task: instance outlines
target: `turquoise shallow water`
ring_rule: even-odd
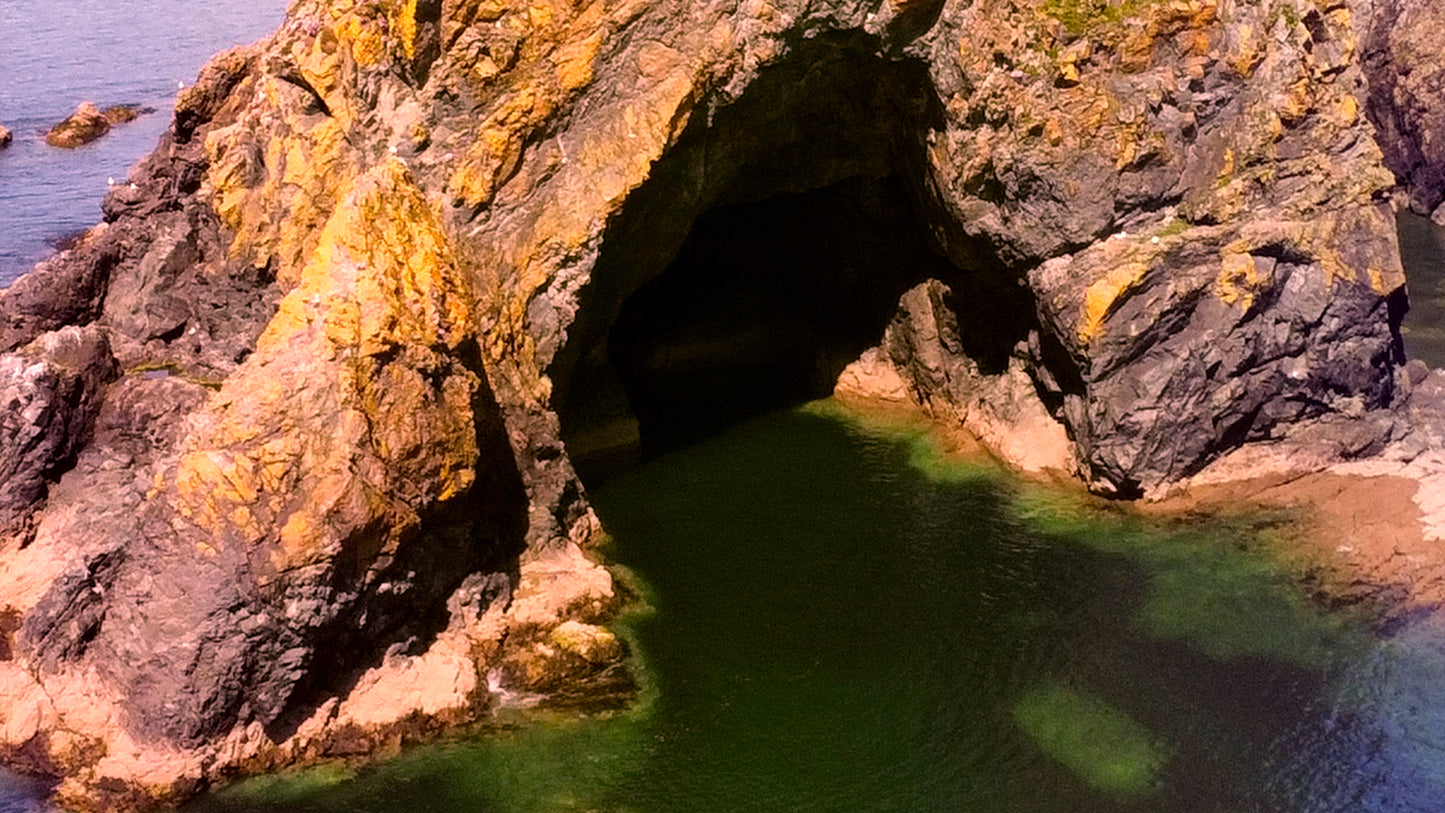
[[[1445,796],[1445,676],[1438,633],[1420,626],[1379,641],[1356,619],[1313,607],[1272,560],[1238,549],[1257,530],[1221,524],[1172,530],[1076,505],[1065,496],[937,457],[916,431],[861,426],[816,407],[766,417],[701,445],[660,458],[596,489],[595,501],[615,540],[610,556],[630,567],[646,587],[650,611],[634,613],[621,626],[639,656],[645,688],[636,709],[604,719],[559,719],[523,726],[488,740],[424,748],[358,773],[339,768],[244,783],[193,806],[202,811],[1432,811]]]

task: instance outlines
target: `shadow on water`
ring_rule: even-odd
[[[765,417],[697,446],[672,452],[607,482],[593,497],[615,540],[608,554],[646,580],[651,610],[625,619],[623,632],[643,658],[645,697],[633,711],[610,718],[560,719],[517,727],[489,740],[419,749],[356,775],[338,769],[248,782],[195,804],[194,811],[679,811],[943,811],[1417,811],[1440,799],[1442,721],[1417,710],[1445,692],[1438,647],[1415,629],[1383,644],[1372,639],[1359,619],[1323,612],[1307,602],[1278,564],[1239,550],[1239,530],[1220,524],[1170,530],[1078,504],[1069,496],[1018,482],[983,465],[940,458],[920,429],[845,421],[825,403]]]
[[[1428,219],[1406,211],[1397,215],[1401,254],[1409,280],[1410,310],[1405,319],[1402,329],[1408,357],[1421,359],[1434,369],[1445,369],[1445,227],[1436,226]]]
[[[52,789],[42,782],[19,775],[0,767],[0,813],[48,813],[49,809],[40,799]]]

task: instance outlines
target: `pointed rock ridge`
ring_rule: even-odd
[[[681,371],[719,381],[719,370],[764,357],[791,398],[827,391],[844,371],[854,389],[880,388],[977,433],[1021,466],[1070,466],[1097,491],[1128,496],[1165,489],[1240,447],[1349,423],[1321,459],[1371,454],[1397,432],[1403,283],[1387,195],[1393,182],[1360,109],[1366,88],[1346,4],[1189,0],[1086,5],[1037,0],[800,3],[392,2],[356,4],[298,0],[271,39],[218,56],[179,95],[171,131],[104,203],[106,222],[0,294],[0,366],[18,393],[0,421],[27,452],[0,460],[7,530],[0,544],[0,759],[58,779],[60,800],[79,809],[127,810],[175,801],[238,774],[372,749],[487,719],[489,707],[520,695],[571,701],[628,694],[622,646],[602,628],[621,593],[589,552],[600,531],[568,452],[575,431],[609,405],[647,437],[697,403],[648,396]],[[747,399],[720,385],[731,417]],[[55,418],[36,433],[27,405]],[[684,304],[702,319],[661,319]]]

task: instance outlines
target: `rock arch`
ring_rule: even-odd
[[[610,220],[563,346],[548,371],[554,383],[553,403],[574,432],[568,446],[574,457],[607,440],[600,424],[620,417],[619,397],[625,392],[643,425],[643,443],[652,447],[695,437],[750,411],[830,393],[842,368],[880,341],[903,293],[927,279],[982,278],[1000,294],[978,311],[1024,319],[1033,311],[1022,291],[988,246],[969,240],[944,241],[952,229],[936,197],[925,151],[943,126],[943,112],[923,61],[884,54],[879,38],[854,30],[803,40],[784,60],[762,72],[734,101],[695,114],[687,128]],[[977,332],[1005,348],[1021,337],[994,330],[1002,319]]]

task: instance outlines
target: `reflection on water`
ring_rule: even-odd
[[[38,781],[18,775],[0,766],[0,813],[49,813],[49,807],[39,799],[46,791],[46,787]]]
[[[1401,253],[1408,279],[1410,307],[1402,328],[1407,356],[1424,360],[1431,368],[1445,368],[1445,228],[1434,225],[1429,219],[1405,211],[1397,216]]]
[[[1150,526],[980,467],[941,459],[918,430],[845,421],[827,404],[762,419],[700,446],[666,455],[597,489],[594,497],[616,540],[610,554],[642,578],[651,610],[625,620],[623,632],[642,659],[646,690],[635,709],[606,719],[562,719],[518,727],[490,740],[419,749],[358,774],[336,769],[246,783],[195,804],[193,811],[1292,811],[1423,811],[1445,796],[1445,663],[1438,633],[1421,625],[1381,643],[1350,616],[1324,613],[1305,599],[1281,567],[1236,545],[1246,528],[1215,523],[1184,529]]]
[[[151,150],[168,125],[177,82],[191,83],[206,60],[217,51],[262,37],[282,21],[286,0],[64,0],[6,0],[0,4],[0,122],[14,131],[15,141],[0,153],[0,288],[52,252],[51,242],[97,223],[108,177],[123,181],[130,166]],[[74,150],[51,149],[41,138],[46,129],[69,115],[83,99],[103,107],[124,102],[154,107],[157,112],[116,128],[97,142]]]

